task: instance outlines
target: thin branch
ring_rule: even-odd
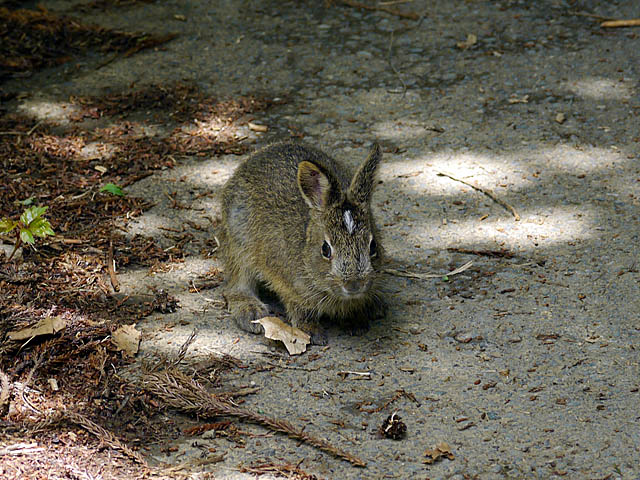
[[[400,93],[402,94],[402,99],[406,95],[407,89],[406,83],[403,79],[401,74],[394,65],[392,59],[393,46],[394,36],[396,31],[403,30],[403,33],[409,30],[419,27],[424,19],[425,15],[422,15],[416,23],[410,27],[405,29],[398,29],[391,31],[390,35],[390,39],[388,51],[388,63],[390,67],[395,74],[402,85],[402,90],[400,91],[392,90],[394,91],[388,90],[388,92],[393,94]]]
[[[615,20],[605,21],[600,24],[600,27],[605,28],[614,28],[629,27],[633,27],[640,26],[640,19],[628,19],[626,20]]]
[[[195,381],[173,367],[162,372],[145,375],[143,382],[144,387],[159,398],[168,406],[190,414],[194,414],[204,418],[218,417],[222,415],[235,417],[247,421],[264,426],[274,431],[283,433],[292,438],[300,440],[335,456],[346,460],[356,466],[363,467],[367,465],[364,461],[332,445],[327,441],[310,435],[286,421],[267,417],[242,408],[237,407],[229,402],[221,400],[208,392]]]
[[[41,124],[42,120],[36,123],[30,130],[26,132],[18,131],[4,131],[0,132],[0,135],[15,135],[19,136],[23,135],[28,136],[32,134]]]
[[[413,12],[403,12],[395,9],[383,4],[374,5],[370,5],[359,2],[352,0],[339,0],[339,2],[343,4],[351,7],[363,9],[373,11],[382,11],[402,18],[406,18],[414,20],[418,20],[420,17],[417,13]]]
[[[23,387],[20,393],[21,398],[26,406],[34,412],[40,415],[42,412],[32,404],[26,396],[26,390],[29,386],[36,370],[41,366],[43,362],[44,354],[40,353],[37,357],[32,368],[29,372],[24,382]]]
[[[55,425],[64,422],[70,422],[86,430],[108,446],[123,453],[136,461],[142,465],[146,466],[147,464],[144,458],[138,453],[122,442],[110,432],[83,415],[75,412],[63,411],[58,412],[47,416],[36,426],[36,429],[40,429]]]
[[[383,269],[381,272],[396,276],[425,280],[433,278],[441,278],[447,275],[447,277],[459,274],[470,268],[473,264],[473,261],[470,261],[448,273],[440,274],[434,274],[415,272],[410,272],[392,269]]]
[[[113,242],[111,238],[109,244],[109,249],[107,259],[107,267],[111,283],[112,286],[115,292],[119,292],[120,288],[118,280],[116,274],[115,269],[115,265],[113,249]]]
[[[492,191],[483,188],[476,185],[455,177],[449,174],[441,172],[437,172],[437,176],[444,176],[464,184],[482,193],[500,205],[508,211],[515,217],[515,221],[519,221],[520,217],[515,208],[506,202],[497,197]]]
[[[578,11],[569,11],[568,13],[575,16],[582,16],[599,20],[613,20],[615,19],[611,17],[607,17],[599,15],[586,12]]]

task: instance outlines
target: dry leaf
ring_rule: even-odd
[[[445,442],[440,442],[432,449],[427,449],[425,452],[426,457],[424,463],[431,464],[435,462],[441,458],[447,458],[452,461],[455,458],[449,445]]]
[[[123,351],[130,356],[134,356],[138,352],[141,335],[141,332],[135,329],[135,325],[124,325],[112,333],[112,340],[117,349]]]
[[[49,378],[48,381],[51,390],[55,392],[59,390],[59,387],[56,379],[54,378]]]
[[[310,342],[310,336],[301,330],[285,323],[277,317],[265,317],[252,322],[261,324],[264,328],[265,332],[265,337],[270,339],[282,341],[287,349],[290,355],[296,355],[306,351],[306,347]]]
[[[517,95],[513,94],[508,100],[508,104],[528,103],[529,98],[529,94],[522,96],[524,97],[518,97]]]
[[[248,122],[248,126],[250,130],[257,132],[261,132],[263,133],[268,131],[268,126],[254,123],[250,122]]]
[[[12,340],[22,340],[41,335],[47,335],[54,334],[66,327],[66,320],[58,316],[54,317],[47,317],[42,319],[33,327],[27,328],[17,331],[8,332],[8,337]]]
[[[557,114],[555,118],[555,121],[560,124],[564,123],[566,119],[566,116],[564,115],[565,114],[561,112]]]
[[[477,36],[473,34],[468,34],[467,38],[464,42],[459,42],[456,44],[459,49],[465,49],[469,48],[477,43]]]

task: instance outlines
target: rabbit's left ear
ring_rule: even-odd
[[[351,182],[348,192],[348,197],[356,203],[367,204],[370,200],[372,191],[374,186],[377,168],[382,158],[382,152],[380,146],[376,143],[374,143],[366,160],[361,164]]]
[[[319,210],[323,210],[329,202],[331,191],[331,186],[329,178],[322,172],[318,166],[311,162],[303,161],[298,166],[297,180],[299,189],[305,201],[309,207]]]

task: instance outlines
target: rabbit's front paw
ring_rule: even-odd
[[[310,332],[310,341],[312,345],[316,345],[323,346],[328,344],[328,337],[326,331],[322,329],[318,329],[320,330]]]
[[[247,298],[236,302],[231,309],[231,314],[234,321],[239,328],[245,331],[256,334],[260,334],[264,333],[264,328],[258,323],[251,323],[255,320],[268,316],[269,313],[267,308],[257,299]]]
[[[373,303],[372,308],[372,314],[373,318],[378,319],[384,318],[387,314],[389,309],[388,305],[386,301],[380,298],[376,298]]]
[[[348,333],[352,336],[360,336],[366,334],[370,329],[370,322],[367,320],[360,320],[360,321],[350,324],[347,329]]]
[[[309,334],[310,336],[310,343],[313,345],[318,345],[322,346],[328,344],[328,337],[326,331],[315,321],[308,318],[291,316],[289,318],[291,325]]]

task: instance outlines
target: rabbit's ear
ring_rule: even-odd
[[[382,158],[382,152],[380,146],[376,143],[374,143],[366,160],[359,167],[351,182],[348,193],[349,198],[358,203],[365,204],[369,202],[374,185],[376,172],[379,164]]]
[[[329,202],[329,198],[331,193],[331,184],[329,179],[320,169],[317,165],[307,161],[302,161],[298,166],[297,180],[299,188],[306,203],[312,208],[320,210],[324,209]]]

